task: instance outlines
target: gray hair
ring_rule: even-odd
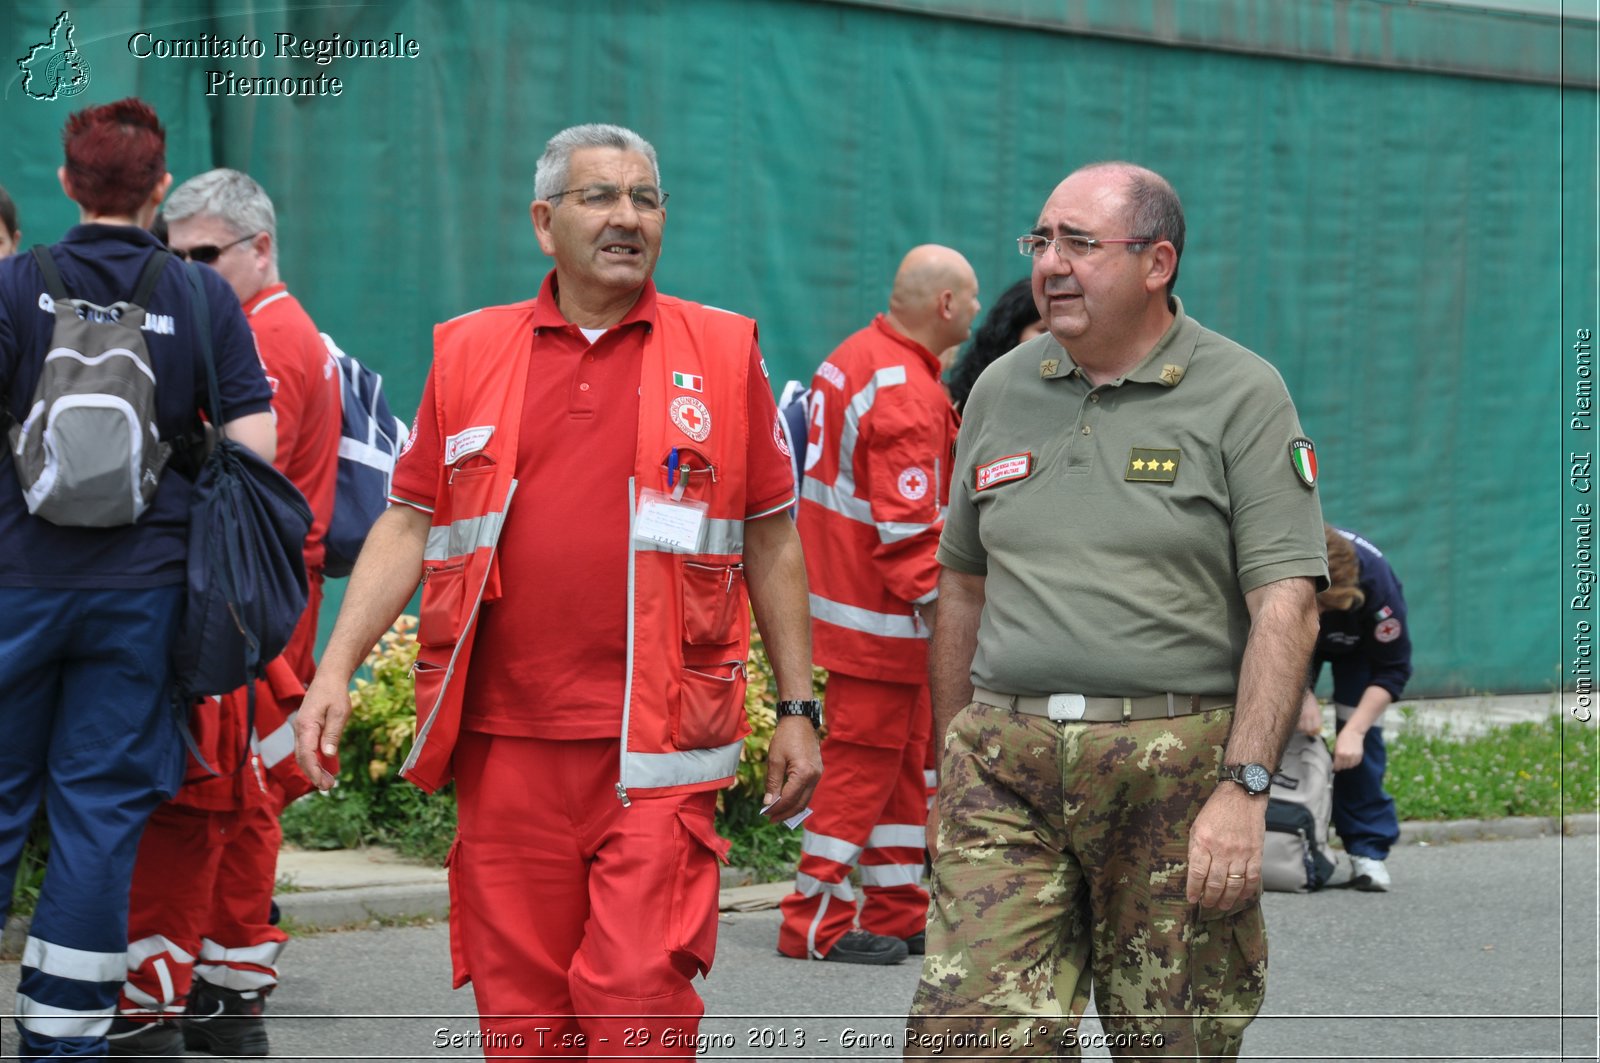
[[[566,189],[572,152],[585,148],[608,148],[639,153],[648,160],[658,189],[661,182],[656,152],[652,145],[630,129],[610,124],[585,124],[566,128],[550,139],[536,165],[535,178],[535,199],[545,200]]]
[[[265,190],[253,179],[243,172],[227,168],[217,168],[189,179],[169,194],[162,212],[168,222],[180,221],[202,214],[216,218],[240,238],[265,231],[271,238],[271,259],[276,266],[278,250],[275,210]]]
[[[1166,289],[1168,295],[1172,294],[1178,275],[1178,267],[1184,247],[1186,224],[1180,199],[1168,181],[1153,171],[1128,162],[1113,161],[1089,164],[1080,169],[1084,171],[1106,169],[1116,171],[1126,178],[1128,236],[1143,236],[1151,242],[1165,240],[1173,244],[1176,253],[1173,272]],[[1139,253],[1150,247],[1148,242],[1125,245],[1128,253]]]

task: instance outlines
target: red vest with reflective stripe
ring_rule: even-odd
[[[718,788],[732,781],[748,726],[744,710],[744,664],[749,648],[749,616],[742,564],[748,425],[748,366],[755,325],[751,319],[658,294],[656,320],[646,341],[641,369],[638,444],[628,484],[637,531],[640,505],[671,495],[667,465],[675,447],[684,490],[678,502],[704,505],[698,546],[685,550],[632,535],[629,556],[628,670],[618,791],[659,794]],[[437,326],[432,374],[437,417],[444,440],[441,471],[424,561],[416,686],[417,740],[401,774],[427,791],[448,782],[479,606],[502,596],[496,554],[499,532],[515,494],[518,441],[532,342],[534,301],[481,310]],[[582,514],[556,513],[552,519],[582,519]]]
[[[925,684],[927,677],[927,630],[913,604],[933,597],[939,568],[934,557],[947,499],[958,418],[939,382],[933,356],[920,345],[899,335],[881,318],[848,338],[822,363],[812,381],[809,432],[798,527],[808,561],[814,661],[823,667],[866,679],[909,684]]]

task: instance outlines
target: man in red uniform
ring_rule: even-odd
[[[429,791],[455,777],[460,829],[450,857],[452,955],[456,985],[473,982],[486,1055],[691,1058],[703,1006],[690,981],[711,967],[717,924],[718,860],[727,849],[713,829],[715,790],[731,783],[746,730],[743,696],[751,603],[765,639],[783,702],[770,753],[767,814],[778,819],[800,812],[819,777],[804,564],[791,518],[792,474],[750,319],[659,294],[651,281],[667,213],[653,147],[618,126],[580,125],[551,138],[537,166],[531,217],[540,248],[556,262],[535,300],[479,310],[439,325],[418,419],[394,473],[391,507],[375,525],[355,568],[335,630],[299,715],[297,757],[316,786],[332,786],[351,673],[423,579],[416,690],[420,726],[403,774]]]
[[[341,421],[339,383],[318,328],[278,277],[275,208],[260,184],[239,170],[215,169],[187,181],[169,196],[164,210],[170,247],[181,257],[214,267],[239,296],[273,394],[278,468],[298,487],[312,508],[313,522],[303,550],[311,597],[293,639],[257,686],[254,735],[247,735],[247,701],[243,689],[221,698],[219,710],[196,713],[197,740],[218,777],[190,762],[189,779],[176,798],[155,811],[141,841],[131,896],[128,975],[110,1042],[113,1055],[151,1054],[182,1041],[190,1048],[224,1055],[267,1055],[268,1041],[261,1015],[265,997],[277,983],[276,961],[288,936],[268,922],[281,840],[279,814],[286,803],[310,789],[291,757],[294,707],[315,669],[312,657],[322,592],[323,540],[333,511]]]
[[[844,341],[816,371],[810,395],[810,421],[799,525],[810,567],[813,632],[817,662],[828,668],[829,733],[823,748],[829,771],[805,829],[795,891],[784,900],[778,948],[786,956],[867,964],[898,964],[911,950],[921,954],[928,896],[922,885],[926,787],[924,775],[931,725],[927,680],[927,637],[934,619],[938,566],[935,560],[958,421],[940,379],[940,353],[966,340],[979,306],[975,271],[959,253],[933,244],[910,250],[898,268],[887,312]],[[864,896],[859,913],[848,875],[858,865]]]

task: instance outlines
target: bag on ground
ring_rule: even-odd
[[[1263,886],[1270,891],[1308,892],[1320,889],[1332,879],[1338,862],[1328,843],[1332,804],[1332,757],[1323,739],[1296,732],[1288,743],[1280,770],[1273,777],[1267,813],[1262,868]]]
[[[335,366],[340,384],[342,420],[334,510],[325,539],[324,575],[338,579],[349,575],[370,528],[386,507],[393,470],[409,428],[393,415],[382,391],[382,376],[343,351],[326,333],[320,334]]]
[[[186,606],[173,654],[176,681],[187,696],[223,695],[263,676],[267,662],[284,651],[309,601],[303,551],[311,523],[310,507],[290,480],[252,450],[219,434],[203,463],[191,494]],[[194,266],[188,272],[194,294],[196,329],[203,351],[209,387],[211,424],[222,425],[221,405],[211,344],[209,309]]]
[[[54,305],[53,334],[26,417],[10,427],[9,436],[16,468],[29,512],[60,526],[111,527],[134,523],[152,502],[172,448],[160,438],[156,422],[156,383],[153,365],[142,331],[146,307],[170,254],[162,249],[151,254],[129,299],[104,307],[70,296],[48,248],[36,245],[32,250]]]

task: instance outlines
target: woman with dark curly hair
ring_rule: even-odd
[[[988,365],[1021,343],[1044,332],[1045,328],[1033,299],[1029,278],[1023,278],[1005,291],[991,307],[982,325],[974,334],[969,346],[949,373],[948,386],[951,399],[958,410],[962,408],[977,378]]]

